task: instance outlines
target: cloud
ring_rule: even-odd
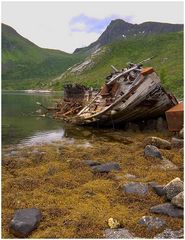
[[[112,20],[120,18],[130,22],[132,21],[132,16],[120,17],[120,15],[113,15],[100,19],[94,17],[90,17],[83,14],[81,14],[72,18],[69,24],[70,26],[70,30],[73,32],[81,32],[92,33],[90,32],[98,33],[102,33],[110,22]]]

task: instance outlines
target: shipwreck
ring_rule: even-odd
[[[93,124],[98,124],[106,126],[114,124],[118,124],[133,121],[148,119],[157,117],[165,114],[165,111],[178,104],[178,102],[175,96],[164,89],[161,84],[160,79],[155,71],[152,67],[143,67],[143,62],[150,60],[151,58],[143,61],[137,64],[129,63],[126,68],[119,70],[112,66],[113,72],[109,75],[106,78],[105,84],[98,90],[88,89],[83,86],[75,85],[77,86],[67,85],[64,89],[64,98],[56,104],[56,106],[49,110],[55,118],[59,118],[69,122],[82,125]]]

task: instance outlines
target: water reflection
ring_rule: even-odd
[[[30,146],[35,145],[39,145],[46,144],[62,140],[62,139],[64,136],[65,131],[62,129],[60,130],[54,130],[50,131],[38,132],[32,136],[25,139],[20,142],[21,145],[28,145]]]

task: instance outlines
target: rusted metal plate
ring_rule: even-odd
[[[151,67],[145,67],[147,68],[143,68],[141,71],[141,74],[144,75],[150,74],[150,73],[154,72],[154,69]]]
[[[168,125],[169,132],[170,131],[180,131],[183,127],[183,123],[184,107],[183,102],[182,102],[178,104],[167,111],[165,112]]]

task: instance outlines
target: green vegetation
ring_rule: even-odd
[[[145,64],[145,66],[153,66],[155,70],[160,77],[162,83],[166,89],[171,91],[179,98],[183,97],[183,35],[182,31],[177,33],[171,33],[160,35],[155,35],[143,37],[134,37],[128,39],[115,42],[106,46],[106,51],[94,59],[95,63],[92,68],[84,71],[78,75],[73,73],[73,74],[68,71],[61,79],[53,84],[53,88],[57,90],[61,89],[66,83],[78,83],[94,87],[100,87],[104,82],[106,77],[111,71],[111,65],[113,65],[119,69],[123,68],[127,62],[139,62],[149,57],[156,55],[156,57],[151,61]]]
[[[39,47],[28,40],[24,38],[20,35],[12,28],[2,23],[2,77],[3,83],[2,85],[3,89],[20,89],[37,88],[41,88],[45,86],[45,81],[50,80],[56,76],[60,75],[72,65],[78,62],[82,59],[82,55],[70,54],[56,50],[44,49]]]
[[[102,134],[101,138],[97,135],[93,134],[89,137],[89,141],[92,147],[84,148],[83,145],[88,142],[83,139],[76,139],[74,144],[68,144],[63,141],[55,145],[28,147],[17,149],[16,145],[13,150],[18,151],[18,155],[3,155],[2,164],[2,238],[13,238],[8,229],[8,225],[14,214],[14,211],[21,208],[36,207],[41,209],[43,216],[42,220],[37,230],[33,231],[29,238],[102,238],[105,229],[108,228],[107,221],[111,217],[116,219],[120,222],[122,226],[134,233],[136,237],[145,238],[152,238],[158,233],[162,232],[165,228],[159,229],[153,229],[149,231],[138,223],[139,219],[143,216],[159,216],[148,211],[153,206],[167,201],[164,198],[157,195],[150,189],[148,194],[144,196],[132,195],[126,195],[121,188],[122,185],[130,181],[147,182],[156,182],[159,184],[166,184],[176,177],[183,178],[183,158],[178,149],[166,150],[161,150],[163,156],[169,159],[178,166],[178,170],[171,171],[159,168],[163,161],[155,159],[146,159],[143,154],[143,142],[146,137],[155,135],[164,138],[164,134],[155,132],[147,133],[126,132],[122,131],[117,132],[109,130],[109,136],[117,136],[118,141],[112,140]],[[89,159],[100,162],[109,162],[113,161],[119,163],[122,170],[118,172],[114,172],[107,174],[94,174],[89,167],[81,161]],[[161,219],[165,220],[167,224],[166,228],[178,230],[183,226],[183,219],[169,217],[164,215],[159,215]],[[134,142],[132,144],[126,145],[120,140],[123,136],[130,136]],[[138,176],[135,180],[126,178],[127,173]],[[3,149],[3,154],[10,153],[9,147]],[[165,133],[165,139],[170,140],[170,133]],[[34,150],[40,154],[36,154]]]
[[[2,88],[10,90],[17,89],[44,88],[48,88],[56,90],[61,90],[66,83],[78,83],[98,88],[103,84],[106,76],[111,70],[110,65],[114,65],[118,68],[123,68],[127,62],[138,62],[154,55],[158,56],[151,61],[147,63],[146,66],[153,66],[160,77],[163,85],[167,90],[171,90],[177,97],[182,98],[183,96],[183,33],[181,32],[162,34],[158,34],[141,37],[142,36],[131,37],[126,40],[124,39],[105,46],[105,51],[93,58],[94,64],[92,67],[85,70],[80,74],[72,73],[70,71],[64,72],[70,67],[75,64],[83,61],[86,55],[85,53],[81,54],[69,54],[61,51],[45,49],[39,47],[21,36],[12,28],[2,23]],[[64,77],[60,78],[60,75],[65,72]],[[53,81],[51,80],[57,77],[59,80]]]

